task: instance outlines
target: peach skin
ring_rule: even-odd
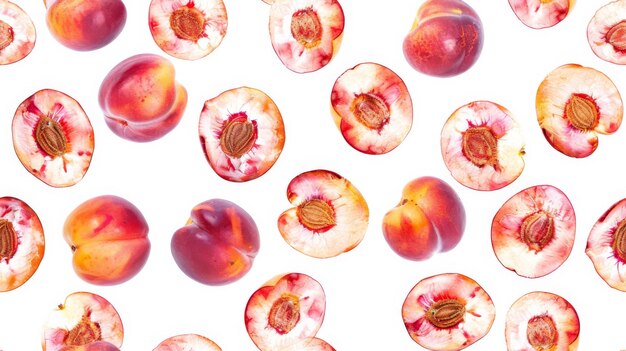
[[[45,0],[47,11],[46,19],[48,27],[53,37],[63,45],[71,49],[81,51],[88,51],[102,48],[114,40],[121,32],[125,25],[127,14],[124,3],[120,0]]]
[[[151,246],[148,237],[148,225],[140,211],[133,204],[122,198],[111,195],[104,195],[87,200],[70,213],[64,225],[64,239],[72,248],[74,269],[80,278],[90,283],[98,285],[115,285],[128,280],[134,276],[142,269],[148,258]]]
[[[138,142],[146,142],[158,139],[171,131],[179,122],[184,112],[187,102],[187,94],[186,89],[175,81],[175,70],[173,65],[169,60],[154,54],[139,54],[126,59],[113,68],[104,79],[99,89],[99,104],[105,115],[105,121],[112,131],[119,136],[125,139]]]
[[[444,181],[434,177],[420,177],[410,182],[404,187],[400,203],[386,214],[383,219],[383,234],[390,247],[401,257],[412,260],[423,260],[427,259],[437,252],[445,252],[454,248],[462,238],[465,226],[465,212],[462,202],[454,190]]]

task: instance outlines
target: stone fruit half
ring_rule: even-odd
[[[449,251],[459,243],[463,235],[465,227],[465,209],[459,197],[452,187],[441,179],[434,177],[425,176],[413,180],[406,184],[402,192],[402,197],[399,203],[384,215],[382,228],[384,237],[394,252],[404,258],[412,260],[426,260],[436,253]]]
[[[111,303],[99,295],[87,292],[76,292],[67,296],[64,303],[59,304],[58,308],[51,313],[44,325],[43,332],[42,346],[44,351],[58,351],[72,347],[78,347],[101,341],[107,342],[118,348],[122,345],[124,333],[122,322],[119,315]],[[92,351],[87,346],[85,350]]]
[[[562,265],[569,256],[574,244],[576,228],[576,219],[574,210],[571,203],[566,195],[556,187],[548,185],[538,185],[523,190],[513,196],[504,203],[493,218],[491,232],[492,247],[496,256],[505,268],[511,270],[524,277],[533,278],[544,276],[552,272]]]
[[[7,0],[0,0],[0,65],[7,65],[21,60],[27,56],[33,49],[36,41],[36,31],[33,23],[29,15],[17,5]]]
[[[411,129],[413,118],[413,112],[412,101],[408,90],[402,79],[395,72],[380,64],[367,62],[359,64],[352,68],[347,70],[336,80],[331,93],[331,103],[335,122],[348,144],[357,150],[367,154],[384,154],[396,148],[405,138]]]
[[[23,166],[32,174],[45,183],[53,187],[67,187],[78,183],[85,175],[90,165],[94,149],[94,132],[89,119],[80,104],[71,97],[61,92],[50,89],[44,89],[36,92],[21,103],[14,114],[12,125],[13,144],[15,152]]]
[[[245,323],[248,334],[259,350],[263,351],[286,350],[298,350],[295,346],[303,346],[303,342],[307,343],[314,337],[320,328],[324,318],[326,301],[325,293],[319,282],[304,273],[290,273],[273,279],[254,292],[248,301],[245,310]]]
[[[73,50],[84,51],[96,50],[109,44],[119,35],[125,26],[127,15],[126,8],[122,0],[43,0],[47,8],[46,19],[47,25],[53,37],[63,45]]]
[[[438,77],[449,77],[463,73],[473,66],[478,59],[482,50],[484,38],[482,22],[474,9],[462,0],[426,0],[419,8],[412,27],[403,42],[403,53],[408,63],[416,70],[421,73]]]
[[[175,232],[171,240],[171,251],[174,259],[179,268],[189,277],[201,283],[209,285],[221,285],[233,282],[244,276],[251,268],[260,246],[260,239],[258,229],[254,220],[243,208],[229,201],[221,199],[211,199],[194,206],[187,224]]]
[[[280,111],[272,99],[263,92],[257,89],[246,87],[241,87],[228,90],[213,98],[206,101],[199,118],[199,133],[200,141],[204,154],[210,165],[217,174],[224,179],[235,182],[243,182],[258,178],[267,172],[274,164],[282,152],[285,140],[284,125]]]
[[[170,337],[161,342],[153,351],[187,351],[185,350],[194,351],[221,351],[222,349],[215,343],[211,340],[203,336],[195,334],[184,334]]]
[[[621,96],[611,79],[602,73],[594,69],[576,64],[567,64],[557,68],[548,74],[539,86],[536,96],[536,111],[539,124],[548,142],[558,151],[570,157],[582,158],[590,155],[596,150],[598,143],[598,134],[611,134],[617,131],[622,122],[623,112],[623,104]]]
[[[126,199],[112,195],[104,195],[92,198],[82,203],[73,210],[67,217],[63,227],[64,239],[71,248],[73,255],[73,267],[77,275],[82,279],[92,284],[103,285],[113,285],[123,283],[138,274],[144,266],[149,256],[151,246],[148,236],[149,229],[146,220],[138,208]]]
[[[611,63],[623,65],[626,64],[626,0],[612,1],[599,8],[588,24],[587,29],[587,39],[590,46],[595,55],[601,59]]]
[[[42,225],[37,215],[31,207],[21,200],[13,197],[0,197],[0,292],[10,291],[17,288],[29,280],[38,268],[44,255],[45,247],[45,239]]]
[[[591,260],[595,269],[601,278],[610,286],[621,291],[626,291],[626,199],[622,199],[610,207],[597,221],[592,228],[588,237],[586,249],[586,254]]]
[[[486,335],[489,331],[495,319],[495,306],[487,292],[476,282],[469,277],[456,273],[446,273],[429,277],[421,280],[411,289],[402,306],[402,316],[406,329],[413,340],[421,346],[430,350],[439,351],[454,351],[463,349],[471,345]]]
[[[327,170],[314,170],[302,173],[294,178],[289,184],[287,190],[287,196],[293,207],[283,212],[278,218],[278,228],[285,241],[296,250],[307,255],[318,258],[329,258],[351,250],[361,242],[367,230],[369,218],[369,209],[363,196],[353,184],[338,174]]]
[[[444,162],[454,178],[463,185],[476,190],[496,190],[508,185],[518,178],[524,168],[524,142],[519,125],[507,109],[495,103],[487,101],[475,101],[458,108],[446,121],[441,132],[441,149]]]
[[[506,315],[505,328],[505,335],[507,346],[507,351],[538,351],[545,350],[572,351],[577,350],[580,327],[578,316],[573,306],[565,299],[555,294],[547,292],[532,292],[523,296],[513,303]]]
[[[298,343],[281,350],[279,351],[336,351],[330,344],[319,338],[315,337],[313,338],[308,338],[304,339]]]
[[[539,29],[551,27],[561,22],[571,11],[575,3],[575,0],[509,0],[509,3],[514,13],[523,24],[534,29]]]
[[[337,0],[274,0],[270,7],[269,28],[270,38],[274,50],[281,62],[289,69],[297,73],[306,73],[318,70],[329,63],[339,48],[344,27],[344,15],[342,7]]]
[[[120,351],[120,349],[114,345],[108,342],[104,341],[96,341],[84,345],[78,346],[65,346],[57,350],[59,351]]]
[[[156,44],[166,53],[180,59],[195,60],[206,56],[219,46],[227,31],[228,21],[227,13],[223,0],[152,0],[149,9],[149,23],[151,34]]]

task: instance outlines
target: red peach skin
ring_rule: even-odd
[[[404,40],[403,45],[404,55],[410,65],[416,70],[426,74],[441,77],[448,77],[462,73],[469,69],[477,60],[481,52],[483,44],[483,28],[479,16],[471,7],[461,0],[428,0],[420,6],[411,30]]]
[[[417,260],[423,260],[427,259],[437,252],[445,252],[450,250],[458,244],[463,234],[465,226],[465,211],[460,199],[453,189],[446,182],[434,177],[422,177],[409,182],[403,190],[402,199],[400,203],[383,217],[383,233],[388,243],[395,252],[406,259]]]
[[[47,25],[53,37],[63,45],[74,50],[83,51],[94,50],[105,46],[114,40],[121,32],[125,25],[127,13],[124,4],[121,0],[48,0],[46,4],[47,8]]]
[[[121,283],[128,280],[134,276],[142,269],[148,258],[151,246],[148,237],[148,226],[142,214],[133,204],[122,198],[111,195],[104,195],[86,201],[69,214],[64,226],[64,238],[71,247],[73,252],[73,265],[76,272],[82,279],[90,283],[100,285],[112,285]]]
[[[171,131],[179,122],[183,115],[187,101],[187,93],[184,87],[175,81],[175,68],[169,60],[154,54],[139,54],[126,59],[113,68],[104,79],[99,89],[99,103],[105,115],[105,121],[114,133],[121,137],[131,141],[144,142],[155,140],[160,138]]]
[[[219,199],[212,199],[196,205],[191,212],[191,217],[186,226],[177,230],[171,239],[171,252],[179,268],[189,277],[201,283],[211,285],[220,285],[230,283],[241,278],[251,269],[254,258],[258,252],[260,244],[258,229],[252,217],[243,209],[230,201]]]

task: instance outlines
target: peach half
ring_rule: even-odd
[[[161,342],[153,351],[187,351],[185,350],[194,351],[221,351],[222,349],[215,343],[211,340],[203,336],[195,334],[183,334],[181,335],[173,336]]]
[[[90,165],[94,149],[94,131],[87,115],[79,103],[71,97],[61,92],[50,89],[44,89],[36,92],[21,103],[15,112],[12,123],[12,135],[15,152],[23,166],[32,174],[43,182],[53,187],[67,187],[78,183],[85,175]]]
[[[270,37],[273,48],[278,57],[287,68],[297,73],[306,73],[318,70],[329,63],[339,48],[344,27],[344,15],[342,7],[337,0],[274,0],[270,7],[269,29]]]
[[[573,306],[565,299],[555,294],[547,292],[532,292],[523,296],[513,303],[506,315],[505,328],[505,336],[508,351],[540,351],[545,350],[572,351],[577,350],[580,327],[578,316]]]
[[[99,104],[104,114],[107,126],[117,135],[127,140],[138,142],[146,142],[159,139],[174,129],[181,120],[187,104],[187,93],[185,88],[175,80],[175,70],[173,65],[169,60],[154,54],[138,54],[124,60],[114,67],[103,80],[99,90]]]
[[[462,0],[426,0],[419,8],[412,27],[403,42],[403,53],[408,63],[419,72],[438,77],[449,77],[463,73],[473,66],[478,59],[482,50],[484,38],[482,21],[474,9]]]
[[[205,156],[213,170],[223,179],[235,182],[243,182],[258,178],[267,172],[274,164],[282,152],[285,140],[284,125],[280,111],[272,99],[263,92],[257,89],[246,87],[241,87],[228,90],[213,98],[206,101],[200,115],[198,128],[201,145]]]
[[[623,112],[623,104],[621,96],[612,80],[602,73],[594,69],[576,64],[567,64],[557,68],[548,74],[539,86],[536,96],[536,111],[539,124],[548,142],[558,151],[570,157],[581,158],[589,156],[596,150],[598,143],[598,134],[611,134],[617,131],[622,122]]]
[[[575,0],[509,0],[509,4],[515,14],[522,23],[528,27],[535,29],[541,29],[551,27],[561,22],[571,11],[575,3]]]
[[[392,249],[403,258],[413,260],[424,260],[429,258],[437,252],[445,252],[454,248],[462,238],[465,227],[465,210],[459,197],[452,187],[442,180],[435,177],[421,177],[408,182],[402,192],[402,198],[398,205],[385,214],[382,228],[385,239]]]
[[[34,47],[37,37],[35,28],[31,18],[26,12],[17,5],[12,2],[5,0],[0,0],[0,65],[5,65],[17,62],[23,59],[31,52]]]
[[[156,44],[166,53],[179,59],[194,60],[207,56],[219,46],[227,31],[228,19],[225,5],[222,0],[152,0],[149,9],[149,23],[151,34]]]
[[[138,274],[145,264],[148,258],[151,246],[148,237],[148,226],[140,210],[130,202],[120,197],[111,195],[104,195],[89,199],[78,206],[68,215],[63,228],[65,240],[73,252],[73,266],[75,271],[80,278],[90,283],[100,285],[115,285],[126,281]]]
[[[598,9],[588,24],[587,29],[587,40],[592,50],[596,56],[605,61],[621,65],[626,64],[626,0],[616,0],[608,3]]]
[[[491,232],[492,247],[496,256],[505,268],[511,270],[524,277],[533,278],[544,276],[552,272],[562,265],[571,253],[574,243],[576,228],[576,219],[574,210],[571,203],[565,194],[556,187],[548,185],[538,185],[523,190],[513,196],[504,203],[493,218]]]
[[[304,273],[291,273],[275,278],[254,292],[248,301],[245,310],[245,326],[250,337],[259,350],[263,351],[286,350],[301,350],[297,347],[310,342],[320,328],[325,314],[326,298],[322,286],[314,279]]]
[[[108,342],[104,341],[96,341],[84,345],[78,346],[65,346],[57,351],[120,351],[120,349],[114,345]]]
[[[84,51],[96,50],[109,44],[120,34],[125,25],[127,15],[126,8],[122,0],[44,0],[47,8],[46,19],[49,30],[53,37],[63,45],[73,50]]]
[[[331,102],[333,115],[336,124],[348,144],[357,150],[367,154],[384,154],[396,148],[405,138],[411,129],[413,117],[413,109],[412,102],[408,89],[403,81],[395,72],[380,64],[367,62],[359,64],[352,68],[347,70],[336,80],[331,92]]]
[[[281,351],[337,351],[330,344],[319,338],[315,337],[313,338],[306,338],[295,344],[284,349],[279,350]]]
[[[441,132],[441,147],[443,159],[453,178],[463,185],[476,190],[483,190],[487,191],[496,190],[508,185],[518,178],[524,168],[524,142],[519,125],[507,109],[495,103],[488,101],[475,101],[458,108],[446,121]]]
[[[212,285],[221,285],[233,282],[244,276],[251,268],[260,246],[260,239],[258,229],[254,220],[243,208],[229,201],[221,199],[211,199],[196,205],[191,211],[191,215],[186,225],[175,232],[171,240],[171,252],[178,267],[189,277],[203,284]]]
[[[369,218],[369,209],[365,200],[360,192],[346,179],[334,172],[325,170],[315,170],[302,173],[294,178],[289,184],[287,190],[287,197],[294,207],[283,212],[278,218],[278,228],[285,241],[296,250],[309,256],[320,258],[329,258],[351,250],[361,242],[367,230]]]
[[[120,316],[111,303],[99,295],[87,292],[76,292],[67,296],[63,304],[58,304],[58,308],[51,313],[44,325],[42,343],[43,351],[60,351],[69,349],[75,351],[90,351],[95,349],[90,344],[103,341],[111,344],[115,347],[120,348],[123,342],[124,330]],[[110,346],[101,345],[106,348],[97,348],[94,350],[110,350]]]
[[[422,347],[435,351],[455,351],[463,349],[475,343],[488,333],[495,319],[495,306],[487,292],[473,279],[458,273],[445,273],[423,279],[416,284],[408,294],[402,306],[402,317],[407,331],[412,339]]]
[[[622,199],[611,206],[597,221],[592,228],[588,237],[586,249],[586,254],[591,260],[599,276],[611,287],[621,291],[626,291],[626,199]]]
[[[44,255],[45,247],[45,239],[42,225],[35,211],[22,200],[11,197],[0,197],[0,292],[10,291],[19,287],[29,280],[38,268]]]

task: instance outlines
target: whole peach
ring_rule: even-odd
[[[64,239],[70,245],[73,252],[73,263],[74,269],[80,278],[90,283],[100,285],[112,285],[121,283],[133,277],[142,269],[148,258],[151,246],[148,237],[148,225],[140,210],[128,201],[120,197],[111,195],[105,195],[90,199],[81,204],[69,214],[64,225]]]
[[[221,285],[233,282],[244,276],[251,268],[255,257],[259,250],[260,240],[258,229],[253,219],[244,209],[229,201],[221,199],[211,199],[198,204],[192,209],[190,218],[186,225],[175,232],[171,240],[171,252],[176,263],[187,276],[201,283],[209,285]]]
[[[47,25],[53,37],[63,45],[74,50],[83,51],[94,50],[103,47],[113,41],[120,33],[124,27],[127,15],[124,3],[120,0],[45,0],[47,7]]]
[[[442,180],[434,177],[420,177],[409,182],[403,189],[402,199],[398,205],[385,214],[383,221],[383,233],[386,240],[393,250],[402,257],[412,260],[424,260],[430,257],[435,253],[448,251],[455,247],[461,239],[465,228],[465,212],[462,202],[452,187]]]
[[[403,52],[408,63],[416,70],[425,74],[441,77],[445,77],[457,75],[466,71],[476,62],[481,52],[484,38],[482,22],[475,11],[471,7],[461,0],[426,0],[419,9],[411,30],[405,38],[403,44]]]
[[[184,87],[175,81],[175,70],[173,65],[169,60],[154,54],[138,54],[123,61],[113,68],[104,79],[99,89],[99,104],[105,115],[105,120],[107,124],[114,133],[123,138],[131,141],[144,142],[155,140],[170,132],[179,122],[184,112],[187,101],[187,93]]]

